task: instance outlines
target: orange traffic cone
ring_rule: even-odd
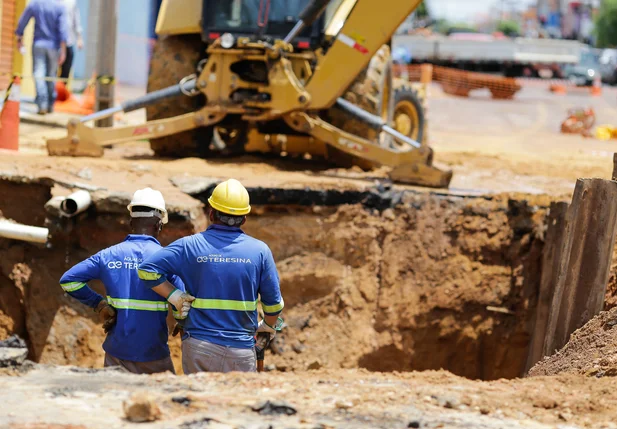
[[[54,110],[58,112],[68,113],[80,115],[88,115],[93,113],[95,98],[93,86],[95,84],[89,84],[83,93],[80,101],[69,91],[63,83],[57,82],[56,87],[57,99],[54,105]]]
[[[63,102],[71,98],[72,94],[71,93],[66,86],[64,82],[60,81],[56,81],[55,87],[56,91],[56,101]]]
[[[550,84],[549,90],[555,94],[564,95],[568,92],[567,91],[566,86],[560,83],[556,83],[551,85]]]
[[[19,144],[19,134],[20,86],[20,77],[16,75],[8,88],[2,110],[0,113],[0,148],[12,150],[18,150]]]
[[[597,96],[601,95],[602,91],[602,85],[600,76],[596,76],[593,82],[593,84],[590,91],[592,96]]]
[[[91,110],[90,114],[93,111],[95,103],[95,86],[96,85],[92,84],[87,86],[82,95],[82,106],[86,109]]]

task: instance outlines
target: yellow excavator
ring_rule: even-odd
[[[393,181],[433,187],[448,187],[453,173],[432,166],[433,152],[426,144],[423,105],[414,87],[402,82],[393,83],[388,43],[395,30],[423,0],[192,0],[163,0],[157,22],[158,41],[153,52],[147,95],[68,123],[68,137],[47,141],[50,155],[101,156],[105,146],[137,139],[148,139],[156,155],[177,157],[258,152],[321,157],[341,166],[357,165],[365,169],[383,165],[391,167],[389,174]],[[144,125],[113,128],[87,127],[86,122],[146,107],[148,120]]]

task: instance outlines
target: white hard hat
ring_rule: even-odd
[[[127,207],[132,217],[151,217],[156,216],[162,219],[163,224],[168,223],[168,214],[165,206],[165,202],[162,193],[159,191],[148,188],[137,190],[134,194],[130,203]],[[156,209],[151,212],[137,212],[133,213],[132,208],[134,206],[142,206]]]

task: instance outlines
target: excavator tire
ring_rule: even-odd
[[[148,79],[147,91],[150,92],[177,84],[183,78],[195,73],[203,47],[199,34],[191,35],[163,36],[158,39],[154,47],[150,65],[150,71]],[[199,157],[206,157],[209,151],[209,147],[212,137],[212,127],[203,127],[196,129],[179,133],[168,136],[150,140],[150,146],[156,155],[160,156],[177,158],[194,156]],[[202,94],[195,97],[184,96],[146,107],[147,121],[173,117],[194,111],[205,103]]]
[[[401,79],[394,79],[392,75],[389,45],[383,45],[371,59],[368,66],[353,82],[342,97],[367,111],[381,117],[385,120],[394,120],[395,129],[417,141],[422,142],[425,125],[424,110],[417,92],[408,82]],[[343,130],[353,134],[376,142],[379,137],[379,132],[335,106],[328,110],[327,117],[332,124]],[[346,168],[356,165],[365,170],[369,170],[378,166],[378,164],[354,156],[333,147],[328,146],[328,160],[337,165]],[[394,105],[394,112],[391,117],[389,111]],[[397,129],[400,124],[404,129]],[[394,100],[389,99],[393,96]]]
[[[394,111],[392,121],[396,130],[418,142],[422,143],[424,139],[425,129],[426,124],[425,119],[425,111],[417,90],[407,82],[396,82],[394,89]]]

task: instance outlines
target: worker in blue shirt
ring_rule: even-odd
[[[58,65],[62,65],[66,59],[68,31],[68,17],[66,8],[62,0],[31,0],[25,8],[18,22],[16,31],[18,51],[22,51],[24,30],[31,19],[35,19],[32,51],[33,65],[33,74],[35,79],[36,99],[39,114],[45,114],[52,111],[56,96],[55,87],[55,82],[51,79],[56,77]]]
[[[218,185],[209,199],[208,215],[211,225],[203,232],[177,240],[146,259],[139,267],[139,276],[159,294],[165,296],[182,294],[166,281],[174,275],[180,276],[186,287],[185,300],[192,300],[184,326],[182,349],[182,364],[184,373],[241,371],[256,372],[255,332],[265,332],[274,338],[278,317],[284,306],[280,291],[279,278],[271,251],[266,244],[245,234],[241,229],[251,209],[248,192],[238,180],[230,179]],[[264,320],[258,321],[258,299],[264,313]]]
[[[123,242],[103,250],[74,266],[63,275],[60,281],[62,289],[75,299],[92,308],[100,315],[107,336],[103,344],[105,352],[104,367],[119,366],[132,373],[145,374],[169,371],[175,373],[168,346],[168,332],[167,323],[168,305],[167,301],[146,287],[138,277],[137,268],[142,261],[162,248],[157,239],[163,225],[169,221],[164,199],[160,192],[149,188],[136,191],[128,207],[132,232]],[[101,296],[88,287],[87,282],[99,278],[105,286],[107,298]],[[170,281],[180,290],[184,290],[184,285],[180,279],[170,275]],[[180,311],[174,313],[174,317],[182,318]]]

